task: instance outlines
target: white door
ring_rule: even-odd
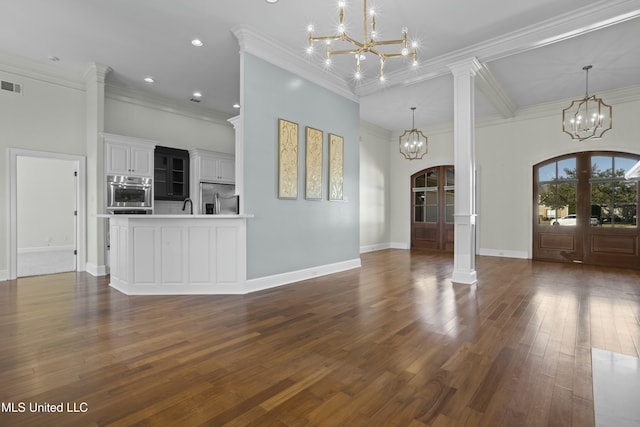
[[[16,195],[17,221],[17,277],[73,271],[77,268],[76,232],[77,228],[77,161],[38,157],[20,156],[17,159],[17,191]]]

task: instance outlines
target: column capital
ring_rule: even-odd
[[[466,59],[448,64],[448,68],[451,70],[454,77],[456,76],[471,75],[475,76],[481,69],[482,65],[476,57],[472,57]]]
[[[112,71],[111,67],[105,65],[94,63],[90,63],[86,69],[83,74],[83,78],[86,83],[96,82],[104,85],[107,74]]]

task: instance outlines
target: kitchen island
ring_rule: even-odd
[[[128,295],[228,294],[243,293],[243,287],[246,280],[246,220],[251,215],[109,215],[110,247],[110,286]]]

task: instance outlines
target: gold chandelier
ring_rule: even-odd
[[[346,0],[339,0],[338,4],[339,8],[339,19],[338,34],[329,36],[313,36],[314,29],[312,25],[308,25],[308,45],[307,52],[312,54],[314,41],[324,41],[327,43],[325,65],[330,65],[332,55],[349,54],[355,55],[356,63],[355,79],[360,80],[362,76],[360,64],[362,60],[366,59],[365,53],[371,53],[380,57],[380,73],[379,78],[381,82],[385,81],[384,68],[385,61],[389,58],[402,57],[412,57],[413,66],[417,66],[417,42],[413,42],[410,50],[407,45],[407,35],[408,31],[406,27],[402,27],[402,39],[394,40],[376,40],[378,35],[375,27],[376,23],[374,9],[367,11],[367,4],[366,0],[363,1],[363,22],[364,36],[362,42],[356,40],[346,34],[345,17]],[[331,42],[338,40],[347,42],[355,46],[351,49],[337,50],[331,50]],[[402,46],[399,52],[391,53],[386,53],[377,48],[383,45],[400,45]],[[367,15],[369,15],[369,22],[367,22]]]
[[[411,107],[413,117],[411,130],[405,130],[403,134],[399,136],[399,149],[401,154],[408,160],[421,159],[427,152],[427,145],[428,139],[423,133],[415,128],[415,113],[416,107]]]
[[[588,91],[588,73],[592,66],[588,65],[582,68],[586,73],[586,90],[585,97],[577,100],[573,100],[569,107],[563,110],[563,118],[562,131],[570,135],[572,139],[576,139],[580,141],[591,138],[600,138],[604,133],[612,128],[612,107],[606,104],[599,98],[594,95],[589,96]]]

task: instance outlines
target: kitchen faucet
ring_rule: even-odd
[[[187,199],[184,199],[182,210],[185,211],[187,203],[189,203],[190,209],[190,214],[193,214],[193,204],[191,199],[189,198],[185,198]]]

